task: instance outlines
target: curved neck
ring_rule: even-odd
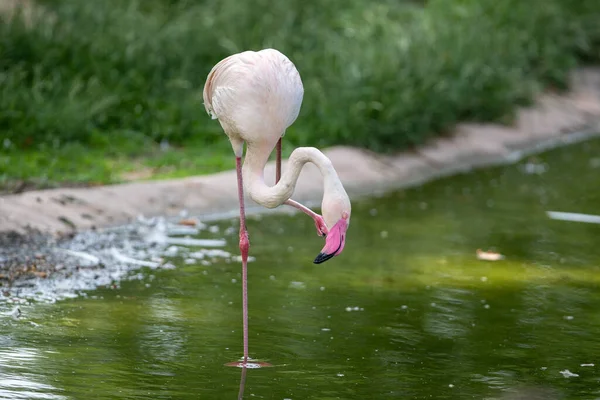
[[[289,158],[287,167],[280,180],[275,186],[267,186],[264,180],[264,168],[272,149],[265,143],[264,145],[256,144],[248,144],[246,155],[243,167],[243,177],[246,188],[251,198],[260,205],[269,208],[274,208],[282,204],[292,196],[302,167],[308,162],[315,164],[319,169],[324,179],[324,192],[339,191],[346,195],[345,191],[331,162],[322,152],[313,147],[301,147],[294,150]]]

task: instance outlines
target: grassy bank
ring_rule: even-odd
[[[218,124],[204,114],[201,92],[204,80],[211,67],[226,55],[247,49],[277,47],[294,61],[302,75],[306,93],[300,117],[286,135],[286,149],[299,145],[358,145],[378,151],[393,151],[422,143],[431,136],[442,134],[460,120],[492,121],[509,118],[516,105],[528,103],[534,94],[546,87],[565,88],[567,71],[582,62],[596,62],[600,57],[600,3],[594,0],[581,0],[574,6],[567,0],[537,2],[482,0],[432,0],[424,2],[390,0],[302,1],[165,0],[121,1],[39,0],[32,18],[4,20],[0,27],[0,152],[0,184],[6,187],[22,180],[51,185],[55,182],[113,182],[133,177],[165,177],[211,172],[232,166],[231,152]]]

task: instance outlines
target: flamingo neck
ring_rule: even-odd
[[[273,186],[268,186],[264,180],[264,169],[272,148],[266,144],[262,145],[253,143],[248,143],[243,169],[243,178],[250,197],[259,204],[267,208],[274,208],[282,204],[292,196],[301,170],[306,163],[310,162],[317,166],[324,179],[324,198],[334,196],[347,196],[340,180],[330,160],[320,151],[313,147],[301,147],[294,150],[288,160],[287,166],[278,183]]]

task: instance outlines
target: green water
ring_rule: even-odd
[[[252,255],[256,257],[249,269],[250,356],[272,363],[275,367],[247,371],[244,398],[281,399],[498,399],[525,388],[551,389],[569,399],[600,399],[600,224],[549,220],[546,211],[600,214],[600,141],[596,140],[534,157],[541,173],[525,174],[525,162],[445,179],[417,188],[355,203],[344,255],[317,266],[311,262],[322,246],[311,220],[302,215],[266,217],[249,221]],[[45,399],[236,399],[242,370],[222,365],[240,358],[242,349],[240,263],[217,261],[211,265],[188,264],[175,257],[176,270],[142,270],[142,279],[121,282],[120,286],[95,290],[82,297],[50,304],[21,304],[22,319],[0,318],[0,398]],[[474,254],[477,248],[498,250],[507,258],[496,262],[479,261]],[[236,233],[227,236],[227,250],[236,253]],[[221,222],[221,233],[237,221]],[[13,305],[1,304],[1,311],[9,312]],[[579,376],[565,377],[566,370]]]

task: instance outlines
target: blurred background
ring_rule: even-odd
[[[458,121],[511,123],[517,107],[529,104],[542,92],[564,92],[573,69],[600,62],[600,0],[279,0],[0,0],[0,194],[58,186],[91,185],[202,174],[233,168],[235,162],[230,145],[218,123],[207,116],[201,99],[205,78],[215,63],[235,52],[274,47],[294,61],[306,87],[300,116],[284,138],[285,155],[301,144],[322,147],[344,144],[387,153],[409,149],[450,131]],[[253,260],[250,268],[251,356],[278,365],[248,373],[247,397],[287,399],[317,398],[555,399],[564,392],[566,399],[599,398],[600,267],[599,224],[583,223],[599,219],[600,140],[594,140],[530,157],[510,165],[439,179],[418,187],[354,202],[351,236],[342,256],[322,267],[311,263],[322,244],[309,217],[283,215],[248,218]],[[239,370],[222,367],[241,354],[241,284],[237,220],[200,223],[193,227],[140,218],[135,226],[104,232],[84,232],[59,246],[0,245],[0,377],[0,398],[25,399],[140,398],[236,398],[241,380]],[[551,219],[557,211],[586,216],[588,221]],[[222,248],[190,244],[189,238],[222,241]],[[25,264],[9,264],[26,279],[1,266],[14,258]],[[39,205],[55,211],[63,197]],[[53,253],[68,261],[53,262]]]
[[[213,172],[233,167],[230,147],[219,125],[206,115],[202,102],[202,86],[211,67],[225,56],[249,49],[278,48],[296,64],[305,85],[305,97],[300,117],[286,135],[284,149],[287,155],[297,145],[327,146],[341,144],[388,152],[405,149],[448,131],[458,121],[509,121],[516,106],[529,103],[542,90],[564,90],[569,71],[579,65],[600,60],[600,3],[596,0],[546,0],[542,2],[514,0],[343,0],[272,1],[206,0],[0,0],[0,161],[0,190],[5,193],[24,190],[30,187],[110,183],[134,179],[172,177]]]

